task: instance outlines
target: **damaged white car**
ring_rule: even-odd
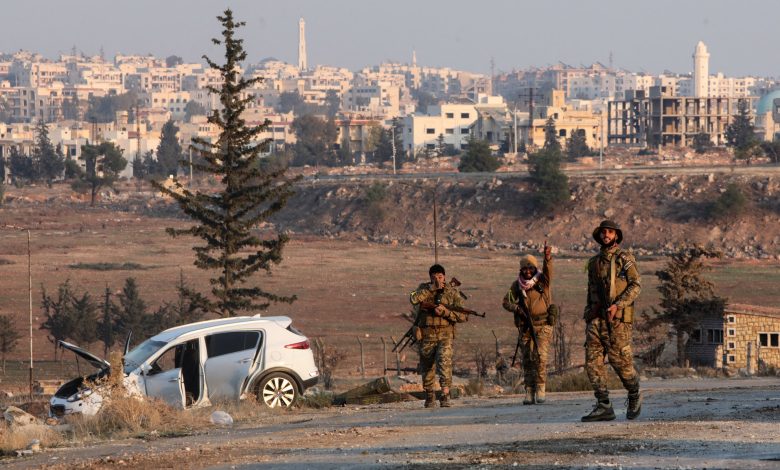
[[[248,394],[254,394],[259,402],[270,408],[290,407],[306,389],[317,383],[319,375],[308,338],[292,326],[291,318],[254,316],[218,319],[179,326],[164,331],[138,345],[124,356],[124,385],[129,394],[159,398],[178,408],[207,406],[216,401],[244,399]],[[61,346],[72,351],[100,370],[95,374],[74,379],[61,387],[50,400],[50,414],[57,417],[77,412],[94,416],[105,401],[98,380],[107,375],[111,366],[108,362],[72,344],[61,341]]]

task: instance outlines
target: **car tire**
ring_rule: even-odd
[[[295,403],[300,395],[296,382],[292,377],[284,373],[278,372],[274,372],[263,378],[256,390],[257,400],[269,408],[289,408]]]

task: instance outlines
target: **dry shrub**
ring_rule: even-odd
[[[24,449],[35,439],[39,439],[41,447],[52,447],[60,444],[63,440],[63,436],[59,433],[48,426],[44,425],[32,425],[19,428],[10,428],[4,424],[0,429],[0,455],[10,454],[14,454],[14,451]]]
[[[467,383],[464,388],[464,394],[471,396],[478,396],[483,394],[485,387],[485,382],[481,378],[477,377],[478,378],[471,378]]]
[[[697,369],[682,367],[663,367],[659,368],[645,368],[643,372],[647,377],[656,377],[666,379],[698,377]]]
[[[562,374],[548,377],[546,384],[546,391],[551,392],[589,391],[593,389],[585,371],[569,371]],[[607,377],[607,384],[609,389],[622,389],[623,386],[620,380],[610,368]]]
[[[326,344],[321,338],[314,339],[314,346],[313,350],[315,362],[320,373],[320,378],[325,389],[331,390],[333,384],[333,373],[336,368],[346,357],[346,353]]]
[[[98,413],[94,416],[72,415],[65,418],[72,427],[74,438],[83,438],[96,437],[100,438],[113,437],[123,437],[131,435],[135,435],[154,430],[163,432],[178,428],[182,423],[183,412],[178,412],[160,401],[135,397],[121,396],[112,396],[109,402],[103,405]]]

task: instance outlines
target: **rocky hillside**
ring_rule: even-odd
[[[666,254],[682,243],[693,242],[712,245],[731,258],[780,259],[780,178],[769,176],[749,176],[714,173],[700,176],[608,176],[571,178],[571,200],[553,213],[538,211],[533,202],[533,190],[528,180],[521,178],[488,181],[448,180],[436,184],[429,180],[395,182],[358,180],[346,182],[309,182],[301,184],[296,195],[274,222],[281,230],[337,238],[355,238],[390,244],[433,245],[433,201],[435,188],[438,216],[438,238],[443,246],[509,249],[539,248],[545,237],[566,253],[590,252],[596,247],[590,233],[602,218],[610,218],[620,222],[626,235],[624,245],[641,255]],[[746,200],[744,208],[720,217],[712,216],[712,205],[732,182],[737,184]]]

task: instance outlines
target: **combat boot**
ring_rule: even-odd
[[[440,407],[444,408],[445,407],[451,407],[452,405],[451,401],[450,400],[449,393],[446,394],[442,393],[440,401]]]
[[[545,384],[538,384],[536,388],[535,398],[535,402],[538,404],[543,404],[546,400],[546,393]]]
[[[628,397],[628,402],[626,414],[626,418],[630,420],[636,419],[640,415],[641,411],[642,397],[641,393],[638,390],[634,392],[629,392]]]
[[[587,415],[582,417],[581,420],[583,422],[606,421],[610,421],[616,418],[612,405],[610,401],[599,401],[592,411],[592,412]]]
[[[431,392],[427,392],[426,394],[426,398],[424,403],[424,407],[427,408],[432,408],[436,406],[436,398],[435,393]]]
[[[529,386],[525,387],[525,397],[523,400],[523,405],[530,405],[535,403],[534,392],[534,387],[527,387]]]

